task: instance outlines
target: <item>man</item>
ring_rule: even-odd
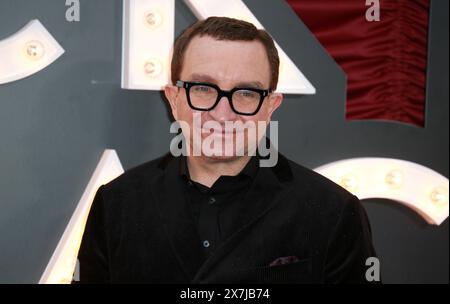
[[[282,103],[282,94],[274,93],[278,79],[279,58],[272,39],[264,30],[258,30],[250,23],[229,18],[211,17],[188,28],[175,42],[172,63],[172,84],[164,89],[175,120],[181,122],[188,155],[175,157],[170,154],[130,170],[112,182],[99,188],[90,213],[79,254],[81,282],[214,283],[366,283],[366,259],[375,255],[372,244],[368,219],[358,199],[322,176],[296,164],[279,154],[274,167],[259,167],[261,156],[254,151],[250,136],[242,142],[237,140],[240,133],[251,134],[259,142],[263,132],[250,132],[250,128],[225,129],[227,122],[247,124],[270,121],[271,115]],[[213,147],[200,143],[211,135],[214,143],[226,143]],[[211,121],[220,127],[211,131],[205,124]],[[232,155],[225,153],[230,144],[235,146]],[[195,115],[202,120],[200,124],[195,122]]]

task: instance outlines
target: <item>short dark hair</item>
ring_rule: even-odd
[[[174,44],[173,54],[171,64],[171,77],[172,83],[176,83],[180,78],[185,52],[191,40],[197,36],[201,37],[205,35],[210,36],[218,40],[243,41],[252,41],[256,40],[261,42],[265,48],[270,66],[271,73],[270,84],[270,89],[275,90],[277,86],[279,73],[279,56],[273,40],[269,34],[264,30],[258,29],[251,23],[236,19],[225,17],[210,17],[204,20],[199,21],[188,27],[176,40]]]

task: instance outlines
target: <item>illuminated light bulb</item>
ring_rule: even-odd
[[[385,179],[385,183],[390,187],[395,189],[400,188],[403,183],[403,175],[401,171],[397,170],[392,170],[386,175]]]
[[[146,14],[145,15],[145,21],[148,26],[153,29],[156,28],[162,24],[163,19],[161,14],[155,11],[151,11]]]
[[[150,60],[146,62],[144,66],[144,70],[147,75],[151,77],[155,77],[161,74],[162,70],[163,70],[162,65],[162,63],[157,59],[150,59]]]
[[[443,206],[447,204],[448,204],[448,197],[449,193],[448,192],[448,188],[441,186],[439,187],[434,188],[430,194],[430,198],[433,203],[438,206]]]
[[[31,59],[33,60],[37,60],[41,59],[44,55],[45,51],[44,46],[38,41],[37,41],[33,40],[35,41],[30,41],[26,43],[25,48],[26,55]]]
[[[341,180],[340,185],[350,192],[354,192],[357,189],[358,185],[357,179],[352,175],[345,175]]]

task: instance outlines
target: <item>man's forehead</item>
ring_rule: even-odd
[[[187,76],[188,81],[204,82],[216,84],[220,82],[220,80],[215,78],[214,76],[202,73],[195,73],[195,72],[188,75]],[[244,87],[265,88],[266,86],[261,81],[257,80],[244,80],[240,79],[236,84],[235,82],[235,86],[242,87]]]
[[[209,35],[195,35],[192,39],[188,44],[186,49],[186,53],[193,49],[197,51],[198,49],[203,50],[213,50],[214,46],[229,47],[238,47],[241,49],[252,49],[252,51],[258,50],[259,51],[265,52],[265,49],[263,43],[257,39],[253,40],[239,40],[219,39]],[[206,49],[205,46],[210,46]]]
[[[235,86],[244,86],[260,88],[264,88],[269,85],[270,75],[270,67],[264,46],[258,41],[242,41],[218,40],[210,36],[196,36],[190,43],[185,53],[182,71],[181,75],[190,81],[208,82],[218,84],[220,80],[224,80],[233,82]]]

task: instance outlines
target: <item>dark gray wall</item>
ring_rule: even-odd
[[[0,0],[0,39],[14,33],[31,19],[39,19],[66,50],[65,54],[43,71],[25,79],[0,86],[0,283],[30,283],[38,281],[104,149],[115,148],[125,168],[129,168],[158,156],[168,150],[171,135],[169,131],[170,118],[160,92],[120,90],[122,2],[107,0],[81,0],[81,22],[66,23],[64,1],[44,0]],[[411,160],[429,167],[448,177],[448,1],[432,1],[430,37],[426,124],[424,129],[398,123],[374,121],[345,121],[345,76],[284,1],[246,0],[250,8],[317,88],[318,93],[313,96],[286,96],[284,104],[274,118],[280,121],[280,150],[292,159],[311,168],[339,159],[364,156],[392,157]],[[365,203],[371,222],[385,282],[448,282],[448,219],[439,227],[428,225],[417,215],[408,209],[386,201],[372,200]],[[196,19],[182,1],[176,1],[176,34]]]

